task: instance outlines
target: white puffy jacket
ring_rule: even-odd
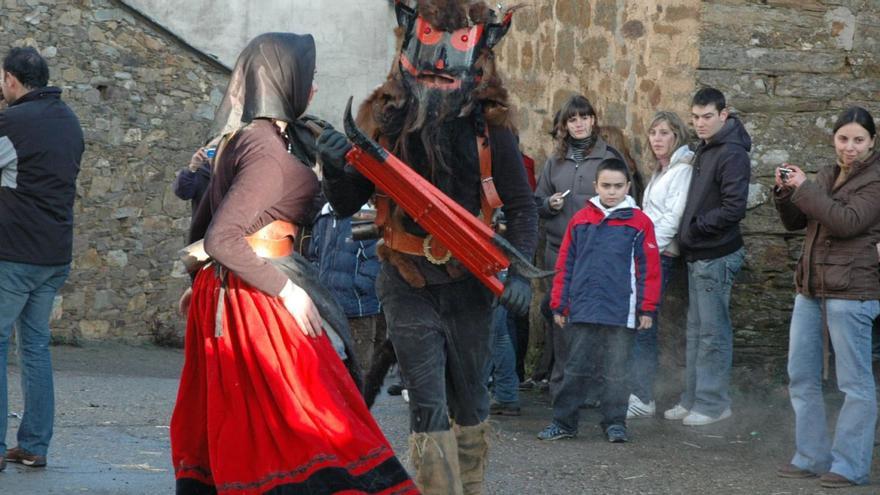
[[[676,236],[686,203],[693,170],[691,164],[694,154],[687,146],[682,146],[673,153],[669,164],[663,171],[654,174],[646,188],[643,199],[643,211],[654,223],[656,240],[660,253],[676,256],[680,253]]]

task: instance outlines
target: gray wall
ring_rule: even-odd
[[[326,119],[338,127],[347,98],[353,94],[357,103],[367,96],[372,89],[383,81],[388,72],[395,47],[393,31],[396,24],[390,2],[383,0],[337,0],[333,1],[295,0],[278,1],[262,0],[242,1],[192,0],[185,2],[173,0],[123,0],[127,4],[197,49],[215,57],[223,64],[231,67],[241,49],[255,36],[265,32],[275,31],[309,33],[315,37],[318,51],[318,77],[319,91],[308,112]]]

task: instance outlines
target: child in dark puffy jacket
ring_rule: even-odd
[[[551,295],[551,307],[556,323],[566,331],[571,355],[565,367],[563,381],[553,403],[553,422],[537,435],[540,440],[554,440],[574,437],[577,432],[580,407],[592,374],[604,374],[605,387],[601,400],[602,427],[609,442],[627,442],[626,423],[629,391],[627,387],[628,364],[636,331],[650,328],[654,319],[661,289],[660,260],[652,222],[636,205],[635,201],[628,194],[631,182],[628,168],[623,161],[611,157],[598,165],[594,186],[597,193],[569,222],[560,248]]]

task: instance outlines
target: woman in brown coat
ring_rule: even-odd
[[[877,408],[871,362],[871,342],[872,322],[880,310],[880,277],[876,246],[880,239],[880,153],[873,150],[876,132],[874,120],[864,108],[852,107],[843,112],[834,127],[834,142],[838,162],[820,169],[814,180],[808,180],[800,167],[786,164],[776,170],[775,200],[783,223],[788,230],[806,229],[803,251],[796,268],[795,281],[797,292],[791,321],[788,371],[790,380],[789,390],[796,421],[796,452],[790,463],[780,468],[778,474],[783,477],[806,478],[819,475],[822,486],[831,488],[869,483]],[[829,338],[834,350],[838,388],[846,395],[833,436],[828,432],[822,389],[823,349]]]

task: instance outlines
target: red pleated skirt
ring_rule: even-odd
[[[200,271],[194,283],[185,341],[185,360],[177,400],[171,420],[171,446],[178,494],[263,494],[336,493],[405,494],[418,493],[365,404],[361,395],[325,334],[315,339],[304,335],[279,299],[270,297],[244,283],[236,275],[228,273],[222,316],[222,336],[215,338],[215,317],[221,282],[210,267]]]

